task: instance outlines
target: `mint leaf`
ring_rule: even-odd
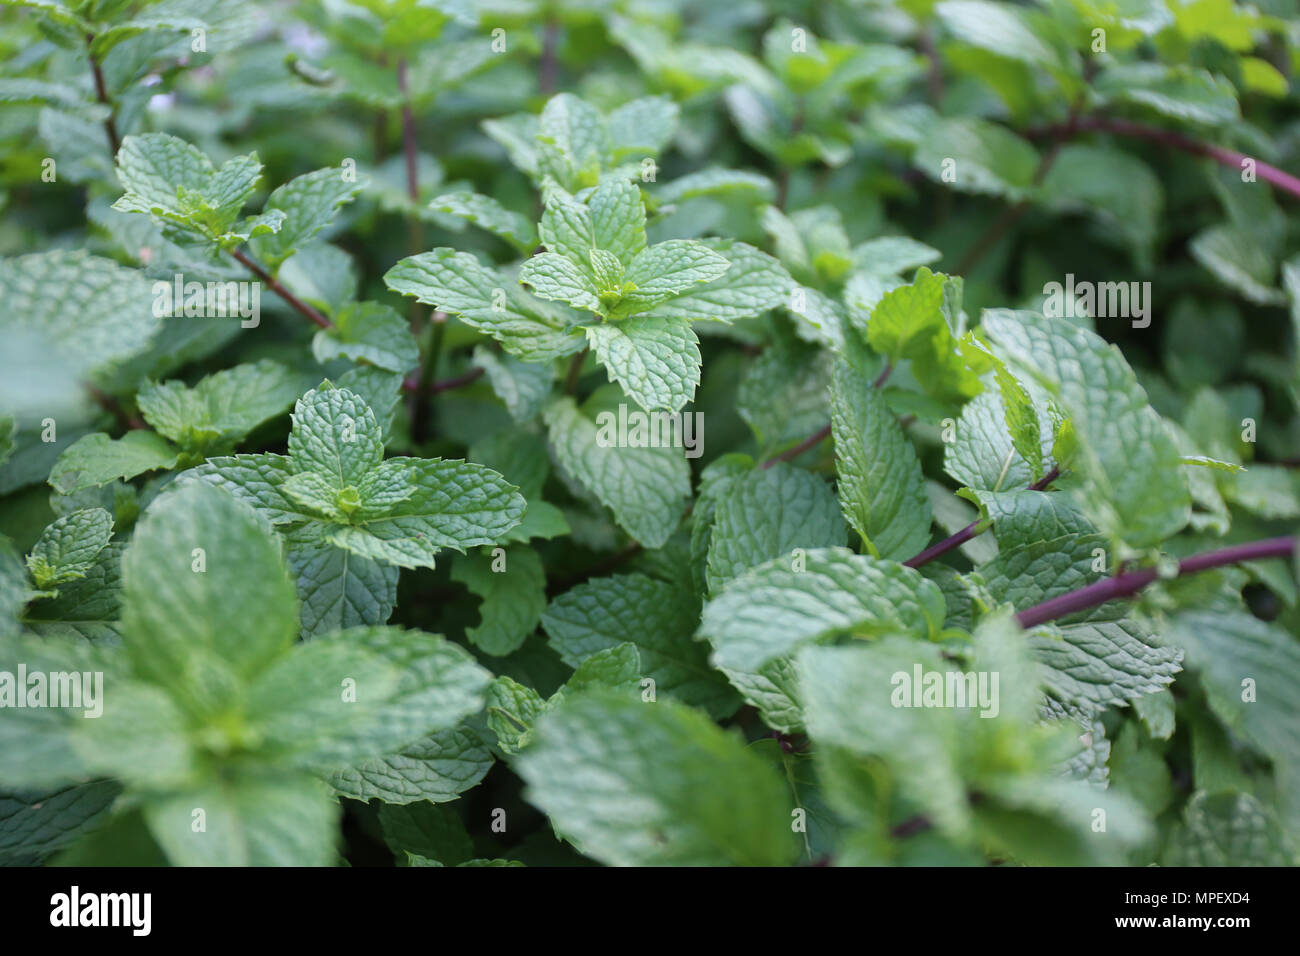
[[[462,583],[482,599],[479,625],[465,629],[468,640],[485,653],[495,656],[504,656],[518,649],[533,632],[546,605],[545,576],[540,558],[532,550],[513,548],[500,554],[471,553],[457,559],[452,568],[452,580]]]
[[[713,646],[713,661],[719,666],[753,673],[769,661],[789,654],[801,645],[849,634],[862,637],[901,632],[922,639],[936,638],[944,619],[944,601],[939,588],[912,569],[896,563],[853,554],[844,548],[814,549],[798,560],[785,557],[766,562],[733,579],[722,591],[705,605],[699,631]]]
[[[145,383],[137,398],[144,419],[167,438],[190,450],[229,447],[245,437],[260,424],[285,412],[294,402],[300,390],[300,378],[280,364],[267,360],[237,366],[207,376],[191,389],[180,382]]]
[[[42,589],[84,578],[94,563],[97,556],[109,542],[113,527],[113,516],[103,508],[77,510],[59,518],[44,531],[26,559],[27,566],[37,588]]]
[[[365,758],[332,774],[328,782],[342,795],[365,801],[377,798],[387,804],[401,805],[423,801],[437,803],[448,802],[480,782],[494,763],[492,754],[471,729],[461,725],[454,728],[433,733],[393,754]]]
[[[813,475],[782,462],[769,469],[751,472],[729,483],[718,499],[711,528],[707,556],[707,578],[710,592],[715,592],[743,571],[774,558],[789,554],[797,547],[804,550],[827,547],[841,547],[846,544],[847,532],[838,504],[826,483]]]
[[[145,806],[144,811],[150,830],[173,864],[195,866],[326,866],[334,863],[338,807],[322,783],[303,777],[269,774],[259,777],[244,776],[209,783],[162,798]],[[204,810],[205,830],[193,828],[195,808]]]
[[[474,255],[449,249],[435,249],[401,260],[384,275],[385,283],[394,291],[458,316],[468,324],[483,331],[499,341],[511,353],[527,360],[540,361],[580,351],[582,339],[567,331],[567,323],[511,287],[514,283],[482,265]]]
[[[158,500],[141,521],[123,558],[123,623],[127,653],[137,673],[204,709],[219,705],[211,698],[225,680],[252,676],[286,651],[299,630],[295,595],[277,543],[251,509],[223,491],[197,483],[186,485]],[[226,626],[230,595],[237,594],[246,619],[238,629]],[[206,674],[196,666],[201,660],[209,670]]]
[[[614,865],[772,865],[790,862],[795,852],[787,797],[777,776],[736,738],[721,731],[699,713],[671,703],[646,704],[605,693],[574,698],[538,722],[535,742],[519,757],[516,765],[528,786],[527,797],[546,812],[582,852]],[[625,813],[629,800],[636,800],[639,811],[633,819]]]
[[[644,409],[677,412],[692,399],[699,383],[701,361],[697,337],[689,325],[652,315],[638,315],[618,322],[587,327],[586,334],[597,356],[609,372],[610,380],[618,383],[626,394]]]
[[[616,520],[634,538],[647,547],[661,547],[676,528],[684,512],[690,491],[689,471],[681,450],[669,447],[619,448],[599,445],[597,424],[567,396],[554,402],[543,411],[557,465],[613,512]]]
[[[844,361],[836,364],[832,385],[832,429],[838,462],[840,504],[850,524],[861,535],[868,549],[876,556],[901,560],[923,550],[929,538],[931,511],[920,466],[914,450],[882,396],[869,377]]]
[[[305,246],[332,222],[339,208],[352,200],[365,185],[355,175],[348,179],[341,168],[328,167],[299,176],[274,190],[267,199],[264,214],[279,212],[283,214],[283,222],[273,234],[259,237],[252,244],[252,250],[273,274],[277,274],[281,264]]]
[[[642,574],[626,574],[587,581],[558,596],[546,608],[541,619],[552,647],[569,666],[578,667],[593,655],[630,641],[639,651],[641,673],[655,682],[655,691],[720,715],[734,711],[735,699],[725,682],[709,668],[707,646],[693,639],[699,616],[698,602],[667,582],[655,580]]]
[[[987,312],[981,326],[1013,366],[1027,378],[1040,382],[1057,400],[1071,421],[1082,450],[1077,460],[1084,486],[1075,493],[1080,507],[1103,533],[1134,548],[1153,545],[1181,529],[1190,517],[1190,499],[1186,479],[1179,466],[1178,449],[1123,357],[1094,334],[1059,319],[1027,319],[1006,312]]]
[[[332,328],[319,330],[313,339],[312,350],[317,362],[325,363],[337,358],[345,358],[355,362],[364,362],[393,372],[406,373],[419,363],[419,351],[406,320],[392,308],[375,303],[350,303],[334,315]]]
[[[112,439],[102,433],[86,435],[64,450],[50,473],[49,483],[61,494],[71,494],[90,488],[103,486],[117,479],[130,479],[146,472],[175,467],[179,459],[179,450],[155,433],[137,430],[129,432],[120,439]]]

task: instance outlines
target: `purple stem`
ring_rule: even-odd
[[[1064,616],[1104,604],[1112,600],[1131,596],[1144,588],[1157,578],[1156,568],[1145,568],[1122,573],[1048,600],[1018,613],[1017,620],[1023,628],[1030,628]],[[1179,562],[1178,576],[1254,560],[1277,557],[1289,557],[1295,553],[1296,541],[1295,537],[1278,537],[1229,547],[1188,557]]]

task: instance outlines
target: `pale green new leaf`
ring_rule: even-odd
[[[89,508],[74,511],[57,519],[54,523],[47,527],[25,560],[37,589],[43,589],[85,577],[100,552],[108,545],[113,530],[113,516],[103,508]]]

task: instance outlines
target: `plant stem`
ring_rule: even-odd
[[[437,393],[457,389],[472,383],[484,375],[484,369],[480,367],[475,367],[463,374],[455,377],[429,383],[421,383],[419,373],[404,379],[401,386],[403,391],[412,392],[423,389],[431,393]]]
[[[977,520],[949,537],[926,549],[903,563],[905,566],[917,568],[954,549],[982,533],[979,527],[980,522]],[[1028,486],[1028,490],[1041,491],[1050,485],[1060,474],[1059,469],[1054,467],[1038,481]]]
[[[1121,598],[1130,597],[1157,579],[1158,575],[1156,568],[1143,568],[1100,580],[1077,590],[1061,595],[1019,612],[1016,617],[1021,626],[1026,629]],[[1295,555],[1296,537],[1280,537],[1233,546],[1188,557],[1179,562],[1177,577],[1252,560]]]
[[[239,249],[230,249],[230,255],[248,269],[252,274],[293,308],[322,329],[329,329],[334,326],[326,317],[314,308],[301,300],[252,259]]]
[[[832,426],[828,422],[826,426],[791,448],[767,460],[761,464],[760,469],[766,470],[778,463],[792,460],[818,444],[831,434]]]
[[[1192,154],[1208,157],[1225,166],[1240,171],[1244,160],[1253,160],[1257,175],[1277,188],[1296,197],[1300,197],[1300,179],[1278,168],[1240,152],[1192,138],[1182,133],[1127,120],[1102,116],[1092,116],[1069,123],[1029,130],[1027,134],[1031,137],[1051,136],[1068,138],[1080,132],[1094,131],[1147,140]]]
[[[558,70],[558,57],[559,23],[553,19],[549,19],[544,27],[543,47],[538,66],[538,87],[540,95],[548,98],[554,94],[557,86]]]
[[[832,425],[828,424],[795,446],[763,462],[759,467],[763,470],[769,469],[777,463],[792,460],[818,444],[832,433]],[[873,388],[879,389],[884,385],[892,371],[892,363],[887,362],[873,384]]]
[[[90,45],[93,41],[93,36],[87,36],[87,54],[91,65],[95,88],[98,101],[109,109],[109,114],[105,120],[104,125],[108,138],[113,157],[115,158],[120,148],[120,139],[116,126],[116,107],[108,96],[106,85],[101,66],[99,62],[90,50]]]
[[[430,345],[420,369],[416,387],[410,399],[411,439],[416,443],[422,442],[427,434],[429,418],[432,408],[431,396],[437,391],[426,389],[426,383],[433,379],[441,353],[444,339],[447,315],[440,311],[435,311],[431,314],[432,334]],[[430,400],[426,400],[426,391],[429,391]]]
[[[397,80],[402,99],[400,111],[407,192],[413,206],[419,203],[418,163],[418,150],[415,125],[407,77],[407,64],[404,58],[397,63]],[[415,255],[422,251],[423,242],[421,220],[413,210],[407,219],[408,233],[408,254]],[[417,333],[421,311],[419,301],[412,299],[409,305],[408,317],[413,331]]]
[[[94,386],[87,386],[91,395],[100,406],[114,416],[122,426],[130,430],[146,429],[146,423],[139,417],[128,413],[123,407],[118,399]]]
[[[1030,199],[1023,199],[1005,209],[985,232],[978,237],[954,268],[954,275],[967,276],[974,267],[1003,237],[1019,220],[1031,205]],[[1043,155],[1035,172],[1033,183],[1036,187],[1041,183],[1054,163],[1066,134],[1063,133],[1055,138],[1050,148]],[[1073,130],[1075,122],[1073,118],[1062,129]]]
[[[565,394],[572,395],[576,394],[577,385],[580,378],[582,367],[589,352],[589,346],[575,355],[571,362],[566,376],[565,387]]]

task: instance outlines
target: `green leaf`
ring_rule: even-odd
[[[159,435],[143,430],[128,431],[121,439],[112,439],[102,432],[85,435],[63,451],[50,473],[49,482],[60,494],[72,494],[89,488],[100,487],[118,479],[129,479],[149,471],[174,468],[178,461],[179,451]]]
[[[590,246],[612,253],[622,265],[630,269],[635,257],[646,248],[644,203],[639,187],[623,179],[604,179],[587,200],[585,210],[589,223]],[[544,217],[542,231],[543,242],[550,248],[555,233],[547,227]],[[580,256],[584,249],[571,247],[552,250],[573,258]]]
[[[370,407],[354,392],[327,383],[303,396],[295,405],[288,444],[290,460],[295,470],[315,472],[327,478],[333,487],[340,489],[359,484],[364,475],[380,463],[384,454],[383,434]]]
[[[493,390],[505,405],[513,420],[517,422],[529,421],[538,415],[549,396],[555,377],[553,365],[544,363],[526,363],[508,355],[499,355],[482,346],[477,346],[473,355],[473,365],[484,370]]]
[[[626,267],[625,280],[634,287],[619,303],[619,312],[625,314],[646,311],[665,301],[723,276],[731,266],[729,260],[699,241],[678,239],[661,242],[643,249],[634,256]]]
[[[1247,793],[1209,793],[1202,790],[1195,793],[1184,809],[1182,825],[1175,831],[1166,853],[1166,864],[1176,866],[1287,866],[1295,863],[1283,849],[1285,840],[1276,819],[1259,800]]]
[[[108,545],[113,530],[113,516],[103,508],[78,509],[59,518],[44,531],[25,561],[37,589],[43,589],[85,577],[100,552]]]
[[[574,697],[538,723],[535,742],[518,758],[517,766],[528,787],[527,798],[545,811],[559,829],[585,854],[611,865],[775,865],[791,863],[797,848],[790,828],[790,804],[782,783],[761,758],[746,749],[740,739],[721,730],[700,713],[670,702],[646,704],[606,692]],[[626,811],[632,804],[638,808],[633,816]]]
[[[537,233],[531,221],[524,216],[505,207],[492,197],[465,190],[441,195],[432,200],[428,206],[438,212],[462,218],[502,238],[520,252],[527,255],[538,245]]]
[[[1292,636],[1278,626],[1257,619],[1235,600],[1231,606],[1181,610],[1171,615],[1165,637],[1185,649],[1187,668],[1199,671],[1210,707],[1234,733],[1272,759],[1282,813],[1290,830],[1300,821],[1300,744],[1292,731],[1300,717],[1300,649]]]
[[[551,646],[566,664],[577,668],[594,654],[631,642],[639,651],[641,673],[655,682],[656,691],[721,716],[734,710],[735,698],[725,682],[709,668],[707,646],[693,638],[700,614],[697,600],[678,587],[637,573],[588,580],[553,599],[540,618]]]
[[[384,805],[379,810],[379,824],[386,843],[395,854],[408,853],[444,865],[456,865],[473,857],[473,844],[456,808],[424,802],[396,806]]]
[[[1025,318],[1011,313],[986,311],[981,327],[1020,374],[1045,386],[1070,418],[1081,448],[1077,460],[1082,486],[1074,493],[1079,506],[1101,532],[1136,549],[1157,544],[1184,527],[1190,517],[1190,497],[1177,446],[1121,354],[1095,334],[1060,319]]]
[[[1046,667],[1042,678],[1048,691],[1065,703],[1097,710],[1161,692],[1170,684],[1181,669],[1182,651],[1166,645],[1146,628],[1134,620],[1122,619],[1038,628],[1030,633],[1029,644]]]
[[[301,379],[287,368],[273,361],[262,360],[254,363],[238,365],[207,376],[191,389],[178,381],[144,384],[137,397],[142,417],[163,435],[187,449],[202,450],[212,446],[230,446],[244,438],[257,426],[284,413],[292,405],[299,394]]]
[[[999,125],[975,117],[942,118],[927,127],[915,153],[914,164],[935,182],[946,183],[961,191],[999,196],[1009,199],[1028,199],[1036,190],[1034,180],[1039,163],[1038,154],[1031,144]]]
[[[258,238],[252,244],[252,250],[273,275],[278,273],[280,265],[297,251],[304,247],[332,222],[339,209],[353,200],[358,192],[366,185],[353,174],[349,177],[343,167],[326,167],[297,177],[274,190],[268,198],[265,207],[266,214],[277,211],[284,213],[283,223],[275,233]]]
[[[993,523],[992,530],[1000,548],[1012,549],[1071,536],[1089,535],[1095,530],[1079,511],[1071,505],[1068,496],[1049,492],[1026,490],[995,492],[977,490],[970,496],[979,502],[983,511]]]
[[[564,302],[576,308],[594,312],[601,311],[600,291],[589,266],[585,269],[575,261],[557,253],[542,252],[524,262],[520,272],[520,281],[532,287],[534,293],[543,298]]]
[[[752,471],[727,485],[715,508],[707,555],[707,579],[710,592],[716,592],[730,580],[749,568],[799,549],[842,547],[846,544],[847,532],[836,498],[821,478],[785,463],[778,463],[766,470]]]
[[[789,304],[793,280],[777,260],[750,245],[730,239],[706,239],[695,242],[726,260],[730,265],[720,276],[706,282],[698,282],[655,306],[654,313],[657,317],[697,321],[733,322]]]
[[[648,548],[662,547],[676,528],[684,512],[690,492],[689,467],[680,449],[671,447],[607,447],[599,443],[597,424],[566,395],[555,401],[542,412],[558,466],[613,512],[615,519],[632,537]],[[594,410],[596,396],[585,405],[585,411]]]
[[[875,276],[895,276],[942,258],[942,252],[911,238],[904,236],[880,236],[853,247],[855,271],[859,270]]]
[[[567,331],[568,322],[546,311],[534,300],[529,300],[495,271],[483,266],[472,253],[440,248],[401,260],[384,275],[385,283],[394,291],[458,316],[465,322],[497,339],[512,354],[531,361],[541,361],[570,354],[582,348],[582,338]]]
[[[286,553],[287,561],[296,581],[297,594],[301,607],[302,634],[306,637],[362,625],[381,625],[386,623],[396,605],[399,571],[397,567],[382,564],[303,534],[300,538],[290,537]]]
[[[332,328],[319,330],[313,339],[312,350],[317,361],[323,364],[337,358],[345,358],[354,362],[362,362],[397,373],[407,373],[419,363],[419,351],[406,319],[390,307],[376,303],[364,302],[346,305],[334,316]]]
[[[532,740],[532,732],[537,720],[547,708],[547,702],[534,689],[520,684],[508,676],[502,676],[495,679],[488,689],[486,706],[488,727],[496,736],[498,745],[505,754],[514,756]]]
[[[837,362],[832,383],[832,427],[837,457],[839,500],[845,515],[873,555],[900,560],[913,556],[924,548],[929,538],[932,514],[921,468],[914,449],[878,389],[874,388],[869,377],[848,362]]]
[[[1285,294],[1275,287],[1276,264],[1255,235],[1234,225],[1224,224],[1207,228],[1193,237],[1189,246],[1192,256],[1228,287],[1238,292],[1250,301],[1263,305],[1280,305],[1286,302]]]
[[[586,328],[586,334],[597,356],[608,371],[611,381],[616,381],[627,395],[648,411],[663,409],[676,413],[693,398],[700,379],[701,358],[696,334],[688,324],[654,315],[644,315]]]
[[[1116,231],[1131,247],[1140,263],[1151,262],[1163,210],[1163,190],[1160,180],[1148,165],[1130,154],[1117,149],[1096,147],[1082,144],[1068,144],[1061,148],[1042,182],[1043,196],[1055,207],[1063,212],[1083,211],[1093,216],[1104,229]]]
[[[950,443],[945,448],[944,468],[947,473],[963,487],[990,493],[1023,489],[1034,480],[1033,467],[1017,449],[1007,426],[1007,409],[1000,389],[987,388],[963,407]],[[1045,415],[1040,421],[1040,455],[1046,460],[1050,454],[1054,435]]]
[[[119,542],[111,542],[96,555],[82,577],[60,585],[57,596],[40,600],[27,608],[25,623],[28,630],[46,637],[74,637],[94,643],[117,644],[120,640],[121,558],[124,546]],[[25,593],[19,596],[19,608],[26,600]]]
[[[112,205],[117,211],[147,213],[161,220],[212,238],[221,237],[231,230],[242,208],[256,188],[262,166],[255,153],[230,159],[217,169],[202,151],[180,139],[164,132],[125,136],[117,155],[117,177],[126,193]]]
[[[126,40],[141,34],[160,32],[165,33],[191,33],[196,30],[207,32],[208,24],[202,20],[191,17],[170,15],[154,15],[147,13],[114,24],[96,35],[91,43],[90,52],[100,62],[113,49]]]
[[[946,0],[935,5],[935,13],[944,27],[962,41],[998,55],[1055,71],[1067,68],[1060,54],[1038,34],[1044,26],[1032,11],[979,0]]]
[[[492,677],[462,648],[438,636],[401,628],[369,627],[338,632],[298,646],[256,679],[249,692],[248,718],[257,731],[263,752],[302,766],[336,768],[370,755],[395,752],[435,732],[449,729],[483,706],[482,693]]]
[[[1096,77],[1095,88],[1105,101],[1137,105],[1165,118],[1217,128],[1234,122],[1239,118],[1240,112],[1235,92],[1230,82],[1205,70],[1152,62],[1111,65]]]
[[[894,360],[916,357],[929,348],[932,337],[940,331],[944,323],[942,311],[946,278],[943,274],[931,274],[928,269],[920,267],[911,285],[899,287],[887,293],[872,311],[867,333],[868,340],[873,350]]]
[[[220,693],[221,674],[248,679],[262,670],[287,650],[298,633],[298,612],[292,584],[286,571],[278,543],[250,508],[219,489],[196,483],[186,485],[156,500],[138,526],[123,559],[123,623],[127,653],[137,674],[196,704],[219,705],[207,695]],[[228,626],[232,595],[237,595],[242,619],[239,627]]]
[[[292,524],[307,520],[308,516],[286,490],[286,482],[294,473],[292,462],[288,457],[273,454],[215,457],[203,464],[182,473],[177,479],[178,483],[198,481],[221,488],[253,507],[265,518],[275,525]]]
[[[330,866],[336,860],[339,807],[322,784],[305,776],[265,772],[257,777],[243,775],[212,782],[145,803],[144,812],[150,830],[173,864],[187,866]],[[195,829],[193,810],[203,810],[205,828]]]
[[[464,725],[433,733],[393,754],[365,758],[330,775],[329,782],[340,795],[363,801],[378,799],[384,803],[402,805],[424,801],[435,803],[449,802],[481,781],[495,761],[491,752],[475,732]]]
[[[525,501],[505,478],[491,469],[462,461],[401,458],[387,461],[411,484],[410,496],[371,515],[363,514],[355,525],[333,525],[327,533],[328,540],[355,553],[404,567],[434,567],[434,555],[443,547],[465,552],[469,547],[498,543],[510,529],[518,525],[525,511]]]
[[[464,584],[481,599],[479,625],[465,629],[468,640],[485,653],[494,656],[503,656],[516,651],[535,630],[546,604],[545,575],[541,560],[534,550],[513,547],[500,555],[473,553],[457,559],[452,568],[451,579]]]
[[[97,781],[65,787],[53,792],[14,794],[0,794],[0,860],[8,865],[31,865],[41,862],[51,854],[76,840],[101,822],[120,791],[119,787],[109,781]]]
[[[939,588],[912,569],[896,563],[853,554],[844,548],[811,549],[803,559],[778,558],[755,567],[730,582],[721,593],[706,604],[698,633],[714,645],[713,661],[719,666],[753,673],[774,658],[786,656],[802,644],[827,641],[839,636],[870,637],[892,633],[907,634],[923,640],[936,638],[944,622],[944,600]]]
[[[79,392],[80,379],[143,351],[161,326],[154,313],[150,281],[141,273],[84,252],[60,249],[0,260],[0,294],[10,311],[6,327],[7,362],[0,380],[0,407],[22,420],[28,414],[37,421],[70,404],[69,393]]]

